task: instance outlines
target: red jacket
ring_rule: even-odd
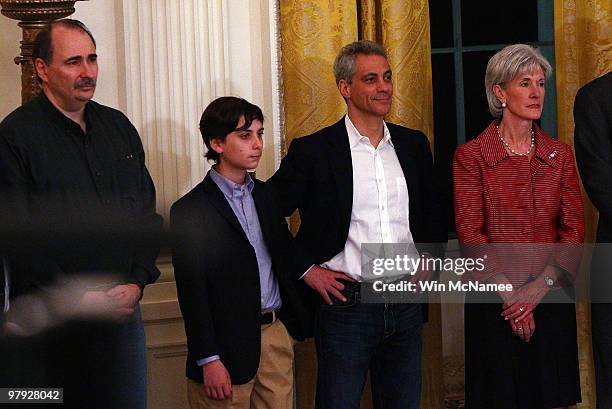
[[[535,125],[535,153],[531,160],[522,156],[509,156],[496,130],[496,123],[492,122],[477,138],[458,147],[455,154],[453,166],[456,228],[459,241],[466,256],[481,256],[486,252],[488,257],[486,270],[472,276],[481,282],[502,271],[514,286],[520,285],[541,273],[546,264],[555,265],[572,274],[576,273],[579,267],[581,255],[580,246],[584,239],[584,223],[582,199],[572,151],[569,146],[553,139]],[[472,244],[480,245],[490,243],[532,243],[515,246],[505,246],[503,251],[498,249],[494,252],[481,246],[465,246]],[[472,249],[466,255],[466,247]],[[551,245],[557,243],[566,245]]]

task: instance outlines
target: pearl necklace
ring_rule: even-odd
[[[517,152],[513,150],[507,142],[502,136],[499,130],[499,125],[496,125],[497,134],[504,145],[512,154],[519,156],[528,156],[531,152],[535,145],[535,136],[533,128],[531,130],[531,143],[529,148],[526,152],[522,153]]]

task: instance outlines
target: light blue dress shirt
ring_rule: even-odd
[[[261,292],[261,309],[262,313],[279,309],[282,304],[277,280],[272,271],[272,261],[264,240],[252,193],[255,183],[247,172],[244,186],[238,184],[225,177],[212,168],[209,172],[212,179],[221,190],[237,218],[250,243],[254,248],[258,266]],[[196,361],[200,366],[221,358],[216,355]]]

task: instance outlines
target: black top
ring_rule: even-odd
[[[144,151],[136,129],[121,112],[91,101],[85,106],[86,132],[52,105],[42,92],[41,95],[9,114],[0,124],[0,192],[2,203],[4,245],[10,248],[12,270],[16,272],[16,279],[11,281],[11,296],[53,282],[62,275],[73,273],[100,272],[119,274],[118,281],[136,283],[143,286],[154,281],[160,274],[154,263],[159,247],[150,238],[157,237],[161,227],[161,217],[155,213],[155,188],[144,163]]]

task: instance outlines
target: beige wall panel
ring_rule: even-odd
[[[165,346],[167,347],[149,348],[147,352],[147,357],[149,377],[148,382],[148,409],[188,409],[187,396],[187,382],[184,376],[173,376],[174,373],[184,373],[184,363],[187,351],[186,346]]]

